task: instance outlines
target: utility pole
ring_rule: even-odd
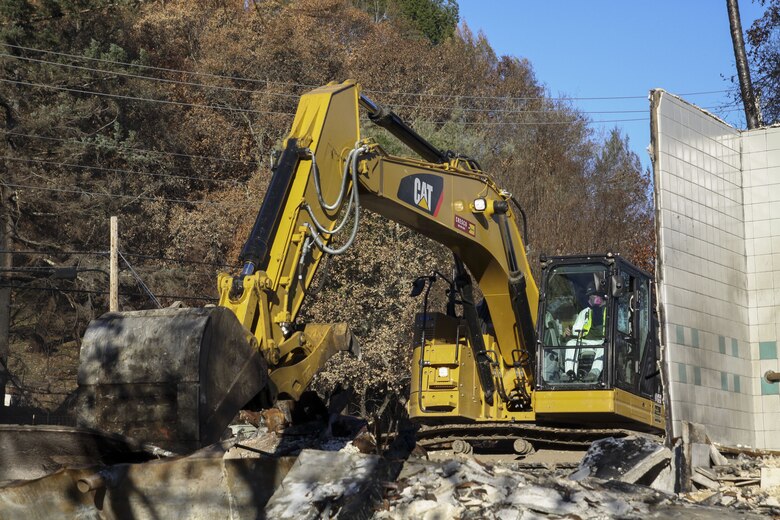
[[[110,216],[110,278],[109,301],[109,312],[118,312],[118,293],[119,281],[118,258],[118,221],[116,216]]]
[[[0,406],[5,405],[5,387],[10,378],[7,367],[10,350],[10,346],[11,272],[12,263],[11,244],[11,195],[8,189],[0,184],[0,252],[0,308]],[[0,171],[5,171],[4,164],[0,162]]]
[[[754,129],[760,127],[762,123],[760,109],[753,88],[747,59],[745,49],[738,3],[738,0],[727,0],[727,7],[734,52],[740,87],[748,129]]]

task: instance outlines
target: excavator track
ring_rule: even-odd
[[[593,441],[608,437],[624,437],[637,433],[630,430],[613,428],[589,429],[542,426],[528,423],[474,423],[470,424],[434,425],[424,425],[417,432],[417,445],[427,450],[451,450],[458,452],[471,449],[482,451],[524,454],[529,453],[535,448],[541,446],[552,449],[577,450],[586,450]],[[526,444],[516,443],[520,439],[524,440]]]

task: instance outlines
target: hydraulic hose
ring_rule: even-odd
[[[316,156],[312,150],[307,148],[306,151],[310,156],[312,161],[312,172],[314,179],[315,187],[319,202],[322,208],[326,210],[333,210],[339,208],[341,205],[346,188],[350,158],[349,156],[345,162],[345,163],[341,187],[337,200],[332,204],[327,204],[323,199],[319,175],[319,172],[316,161]],[[356,150],[353,150],[349,153],[351,154]]]
[[[347,221],[354,202],[354,197],[350,196],[348,202],[344,217],[340,223],[333,229],[329,230],[318,221],[309,204],[304,203],[303,207],[308,213],[318,232],[324,234],[333,235],[341,231]],[[349,171],[352,161],[353,156],[358,150],[353,148],[349,153],[345,162],[344,175],[345,180],[349,175]],[[335,209],[337,206],[330,208],[323,203],[319,184],[316,180],[317,178],[315,175],[315,186],[321,206],[327,209]],[[340,205],[344,194],[347,190],[346,182],[343,181],[341,191],[338,198],[338,202]]]
[[[360,207],[358,189],[358,178],[357,174],[358,166],[358,160],[361,153],[365,153],[368,149],[364,146],[359,146],[352,150],[348,156],[348,160],[351,158],[352,196],[354,208],[353,227],[350,235],[346,242],[340,247],[336,248],[332,248],[327,246],[322,239],[316,227],[312,227],[308,222],[303,225],[311,232],[312,239],[316,245],[322,252],[333,255],[338,255],[342,254],[350,248],[356,237],[359,225]],[[349,213],[347,213],[343,222],[348,218]],[[351,162],[347,161],[348,165]]]

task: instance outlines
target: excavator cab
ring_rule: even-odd
[[[561,400],[566,396],[573,403],[579,400],[577,396],[587,397],[591,405],[608,396],[617,415],[647,423],[650,418],[661,413],[661,381],[658,366],[658,340],[651,285],[652,277],[616,254],[597,256],[559,256],[541,258],[542,276],[537,326],[538,338],[536,372],[538,412],[544,415],[545,402],[557,402],[549,408],[564,412]],[[603,390],[614,390],[619,392],[598,393]]]

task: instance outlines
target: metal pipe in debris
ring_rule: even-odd
[[[104,477],[101,473],[96,473],[82,478],[77,481],[77,487],[80,492],[85,493],[98,489],[106,487],[106,481]]]

